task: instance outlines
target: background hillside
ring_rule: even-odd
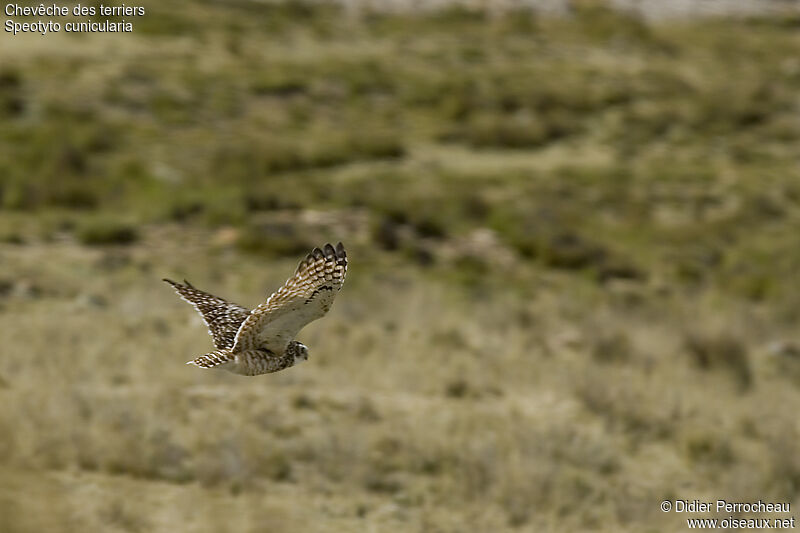
[[[800,296],[796,290],[800,265],[800,120],[800,17],[793,11],[700,20],[644,18],[591,2],[575,2],[560,15],[514,9],[377,10],[325,4],[210,1],[147,2],[133,33],[1,36],[0,59],[0,531],[419,531],[684,531],[686,516],[659,511],[662,499],[790,502],[800,506]],[[282,283],[312,246],[342,240],[352,261],[347,281],[330,314],[299,334],[312,353],[309,363],[255,379],[191,368],[182,364],[212,347],[201,321],[160,278],[177,278],[251,308]]]

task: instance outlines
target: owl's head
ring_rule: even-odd
[[[309,358],[309,354],[308,349],[305,345],[297,341],[292,341],[287,348],[287,350],[293,357],[293,365],[299,364],[301,362],[305,361]]]

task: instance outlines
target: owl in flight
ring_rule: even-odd
[[[251,376],[279,371],[308,359],[308,348],[293,338],[303,327],[327,313],[344,281],[347,269],[347,255],[341,242],[335,247],[327,243],[322,249],[316,248],[300,263],[294,275],[264,302],[251,311],[245,308],[195,288],[187,280],[182,284],[163,279],[174,288],[181,298],[192,304],[202,317],[217,349],[186,363],[205,368],[221,368],[237,374]]]

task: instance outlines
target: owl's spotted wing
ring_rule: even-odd
[[[251,312],[245,308],[195,288],[186,280],[184,285],[167,279],[163,279],[174,288],[181,298],[188,302],[199,312],[207,326],[215,346],[219,350],[227,350],[233,346],[238,329]]]
[[[340,242],[335,248],[330,244],[326,244],[323,249],[315,248],[299,265],[294,275],[277,291],[263,303],[253,310],[240,327],[235,340],[233,351],[262,348],[278,354],[283,353],[287,345],[304,326],[327,313],[345,278],[347,267],[347,257],[343,246]]]

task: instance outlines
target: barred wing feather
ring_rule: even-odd
[[[202,317],[214,342],[215,347],[219,350],[225,350],[233,347],[237,331],[250,313],[248,309],[215,296],[194,287],[188,281],[184,280],[184,284],[178,283],[168,279],[163,280],[172,286],[181,298],[191,304]]]
[[[295,273],[284,285],[250,313],[238,329],[233,347],[233,352],[262,348],[277,354],[283,353],[287,345],[305,325],[325,315],[328,311],[345,278],[347,267],[347,257],[343,245],[340,243],[335,247],[327,243],[322,249],[316,248],[300,263]]]

